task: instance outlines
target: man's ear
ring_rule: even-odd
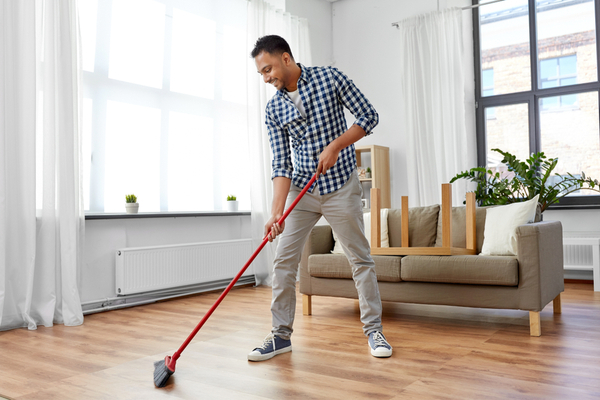
[[[282,60],[285,66],[287,66],[291,65],[292,61],[292,59],[289,53],[285,52],[283,52],[282,55]]]

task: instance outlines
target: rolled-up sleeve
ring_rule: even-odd
[[[369,101],[359,89],[354,85],[353,81],[344,74],[335,68],[332,69],[338,92],[339,99],[342,103],[353,115],[356,119],[353,123],[364,129],[366,135],[370,135],[379,121],[378,113]]]
[[[288,135],[285,129],[280,126],[275,119],[271,108],[272,104],[268,104],[266,111],[266,122],[271,150],[273,154],[272,161],[272,174],[271,179],[278,177],[284,177],[292,179],[293,169]]]

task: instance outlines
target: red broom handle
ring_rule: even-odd
[[[170,362],[173,366],[173,371],[175,362],[188,345],[225,297],[253,261],[264,247],[268,241],[268,237],[271,232],[269,231],[258,248],[255,251],[247,262],[223,292],[212,307],[208,311],[202,319],[184,342],[171,358]],[[303,189],[291,205],[277,222],[281,224],[291,212],[300,200],[316,180],[318,176],[315,174]]]

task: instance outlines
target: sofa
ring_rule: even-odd
[[[487,207],[478,207],[476,211],[476,231],[477,255],[424,256],[373,256],[382,301],[483,308],[523,310],[529,311],[530,335],[541,336],[540,311],[553,300],[555,313],[561,313],[560,293],[564,291],[562,227],[559,221],[539,221],[518,226],[516,230],[517,255],[504,255],[498,256],[480,255],[484,240],[484,231]],[[303,298],[303,314],[312,315],[312,296],[330,296],[357,299],[357,295],[349,262],[344,254],[332,254],[334,239],[330,225],[316,225],[311,232],[301,258],[299,277],[299,290]],[[440,205],[409,208],[409,242],[411,247],[433,247],[442,245]],[[452,207],[451,215],[452,247],[465,247],[466,239],[465,207]],[[401,247],[401,212],[395,208],[387,211],[387,232],[390,247]]]

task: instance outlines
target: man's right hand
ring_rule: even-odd
[[[269,219],[265,225],[264,233],[265,237],[268,233],[268,241],[271,242],[280,234],[284,231],[285,225],[284,221],[280,224],[276,223],[278,222],[282,215],[274,215]],[[270,235],[269,232],[270,230]]]

